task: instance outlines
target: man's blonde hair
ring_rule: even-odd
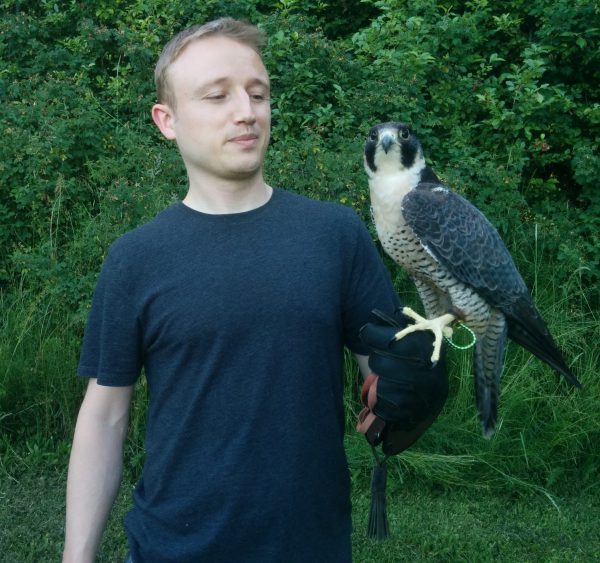
[[[225,17],[203,24],[194,25],[181,31],[166,44],[156,64],[154,75],[158,102],[175,108],[176,100],[168,79],[168,70],[170,66],[177,58],[186,46],[192,42],[213,35],[221,35],[240,42],[256,51],[260,55],[261,49],[265,42],[265,34],[254,25],[231,18]]]

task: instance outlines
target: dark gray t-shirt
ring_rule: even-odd
[[[349,476],[343,446],[343,346],[367,354],[357,335],[373,307],[392,312],[399,304],[388,275],[366,230],[353,211],[337,204],[318,202],[281,190],[276,190],[267,204],[249,212],[227,215],[206,215],[176,203],[147,224],[119,238],[111,248],[98,281],[85,335],[78,373],[110,386],[133,385],[143,366],[150,395],[144,471],[133,495],[133,508],[125,520],[134,561],[153,562],[345,562],[351,560],[351,517]]]

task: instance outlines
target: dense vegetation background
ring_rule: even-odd
[[[504,375],[499,430],[489,443],[480,437],[473,397],[469,353],[451,352],[451,396],[439,421],[416,447],[394,461],[398,474],[440,484],[552,491],[565,486],[596,487],[600,460],[599,385],[600,177],[600,11],[595,0],[473,1],[452,0],[238,1],[216,0],[55,0],[2,0],[0,23],[0,93],[2,97],[2,140],[0,150],[0,473],[11,474],[41,458],[64,466],[83,386],[74,376],[81,336],[97,273],[110,242],[186,193],[186,178],[175,147],[162,140],[148,114],[154,99],[152,68],[163,45],[178,29],[227,14],[257,22],[271,37],[263,55],[273,83],[273,129],[266,170],[269,182],[321,199],[334,200],[353,207],[369,223],[367,183],[362,167],[362,143],[372,124],[393,119],[411,122],[423,143],[427,158],[442,178],[482,209],[503,235],[542,312],[584,388],[574,393],[542,364],[521,350],[510,347]],[[143,429],[144,383],[139,384],[127,453],[132,473],[139,469],[143,453],[140,438]],[[348,447],[356,478],[367,478],[369,452],[362,440],[349,436]],[[401,271],[389,264],[403,299],[416,305],[416,293]],[[348,384],[349,430],[356,412],[355,385]],[[349,362],[349,382],[356,375]]]

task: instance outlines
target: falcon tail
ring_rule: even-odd
[[[491,311],[489,321],[484,331],[479,332],[474,355],[475,383],[475,393],[477,406],[483,434],[486,439],[490,438],[495,430],[498,414],[500,380],[503,367],[503,363],[507,334],[507,327],[504,315],[498,311]]]
[[[571,385],[580,388],[580,383],[565,362],[561,352],[552,337],[542,317],[532,304],[527,299],[521,299],[511,309],[511,314],[507,314],[508,330],[508,335],[513,341],[522,346],[562,375]]]
[[[490,439],[494,432],[497,423],[499,400],[499,387],[497,381],[484,380],[486,370],[484,366],[484,361],[481,354],[475,352],[475,366],[476,376],[474,380],[476,402],[483,435],[486,439]],[[501,370],[502,364],[498,364]]]

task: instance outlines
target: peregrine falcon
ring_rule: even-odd
[[[421,144],[409,126],[403,123],[391,122],[377,125],[371,129],[365,144],[364,162],[369,184],[373,218],[379,239],[386,253],[408,273],[414,282],[424,306],[427,320],[406,307],[404,313],[416,320],[415,324],[395,334],[397,340],[413,330],[432,330],[436,336],[432,362],[439,358],[443,335],[452,335],[451,324],[460,319],[476,334],[475,357],[475,396],[484,436],[488,438],[493,434],[497,418],[500,379],[507,336],[559,372],[574,386],[580,387],[580,383],[566,364],[543,319],[535,307],[527,287],[497,231],[482,213],[468,201],[445,186],[425,162]]]

